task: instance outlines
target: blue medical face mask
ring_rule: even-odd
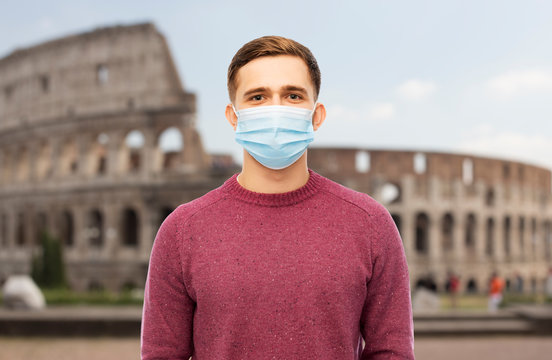
[[[247,150],[249,154],[264,166],[276,170],[286,168],[298,160],[306,150],[308,145],[314,138],[314,132],[312,124],[312,116],[316,107],[316,103],[313,110],[296,107],[276,105],[252,107],[238,111],[232,106],[238,120],[234,139]]]

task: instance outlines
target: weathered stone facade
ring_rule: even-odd
[[[100,287],[119,289],[124,286],[143,286],[151,246],[158,227],[166,215],[179,204],[193,199],[216,187],[236,169],[226,166],[211,166],[218,164],[204,151],[196,127],[195,95],[183,89],[164,37],[150,24],[105,28],[48,42],[29,48],[15,51],[0,61],[0,278],[15,273],[29,273],[31,255],[37,251],[40,230],[47,229],[62,239],[70,283],[76,289]],[[162,148],[163,138],[172,136],[172,148]]]
[[[464,291],[486,292],[488,279],[494,270],[510,281],[513,290],[516,274],[520,275],[524,282],[523,292],[540,291],[549,267],[552,263],[552,219],[551,172],[546,169],[518,162],[465,155],[445,153],[402,151],[388,151],[372,149],[310,148],[308,154],[310,167],[347,186],[369,194],[387,206],[395,221],[403,239],[413,286],[420,279],[432,274],[443,291],[448,270],[460,273]]]
[[[209,155],[204,151],[196,126],[195,96],[183,88],[165,40],[151,23],[103,28],[51,41],[13,52],[0,60],[0,281],[11,273],[29,273],[32,255],[38,251],[39,231],[47,229],[62,240],[70,284],[74,289],[103,288],[117,290],[127,286],[143,286],[151,247],[158,228],[167,214],[180,204],[198,197],[219,185],[238,170],[228,155]],[[511,278],[516,270],[525,280],[525,291],[539,288],[552,258],[551,171],[522,163],[471,156],[440,153],[332,148],[309,148],[308,153],[309,166],[323,175],[359,191],[368,193],[387,206],[399,227],[405,246],[413,284],[431,271],[439,284],[444,284],[446,271],[450,269],[462,275],[464,288],[485,291],[487,278],[494,269]],[[171,146],[163,147],[163,139],[172,136]]]

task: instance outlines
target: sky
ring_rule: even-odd
[[[44,41],[105,26],[152,21],[167,39],[185,89],[196,93],[198,101],[198,127],[206,150],[211,153],[232,153],[237,162],[241,162],[242,149],[234,140],[233,130],[224,117],[224,106],[229,102],[226,85],[227,68],[235,52],[246,42],[263,35],[279,35],[291,38],[307,46],[316,57],[322,73],[322,83],[319,101],[326,106],[328,115],[311,146],[332,146],[463,153],[517,160],[552,168],[552,1],[458,0],[289,1],[285,0],[268,2],[207,0],[199,1],[103,1],[21,1],[0,0],[0,57],[6,56],[16,48],[28,47]]]

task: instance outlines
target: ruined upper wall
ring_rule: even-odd
[[[185,92],[182,86],[164,37],[151,23],[107,27],[50,41],[24,49],[18,49],[0,60],[0,131],[60,120],[69,117],[78,118],[82,116],[105,114],[129,110],[158,109],[176,107],[187,107],[189,112],[195,112],[195,99],[193,95]]]
[[[489,185],[503,184],[501,185],[526,187],[540,190],[550,195],[551,190],[551,173],[548,169],[516,161],[489,158],[465,154],[458,154],[435,152],[411,151],[399,151],[355,148],[329,148],[315,147],[309,149],[308,156],[309,166],[347,177],[365,176],[369,177],[380,176],[384,177],[389,181],[400,182],[400,179],[406,175],[411,175],[417,178],[428,178],[432,176],[445,181],[452,181],[458,179],[468,184],[475,183],[480,181]]]

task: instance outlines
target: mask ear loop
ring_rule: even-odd
[[[311,119],[313,115],[316,110],[316,108],[318,104],[318,102],[315,102],[315,104],[313,108],[310,113],[310,114]]]
[[[232,107],[234,112],[236,116],[237,118],[238,116],[237,111],[236,110],[233,104],[232,103]]]

